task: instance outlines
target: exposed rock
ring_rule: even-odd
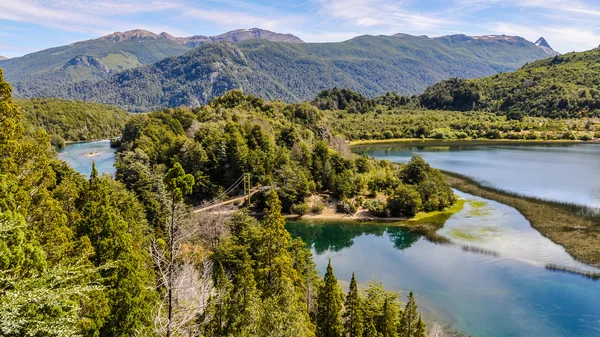
[[[156,34],[149,31],[138,29],[122,32],[116,32],[102,37],[99,39],[108,40],[112,40],[117,42],[127,40],[151,39],[159,38],[159,35]]]
[[[250,29],[240,29],[228,32],[220,35],[210,36],[196,35],[188,37],[175,37],[168,33],[164,32],[157,34],[144,30],[139,29],[122,32],[117,32],[101,37],[101,39],[108,40],[112,40],[117,42],[127,40],[156,39],[166,39],[186,46],[190,48],[194,48],[207,43],[223,41],[238,42],[251,39],[263,39],[276,42],[303,43],[302,39],[290,34],[283,34],[257,28]]]
[[[3,60],[5,60],[9,58],[0,55],[0,61]]]
[[[540,37],[534,44],[543,50],[547,53],[551,55],[558,55],[559,53],[552,49],[552,48],[545,39],[546,38]]]
[[[88,67],[95,68],[101,71],[108,73],[110,72],[108,68],[103,64],[101,60],[96,57],[81,55],[83,56],[77,56],[72,59],[66,63],[63,67],[65,69],[72,67]]]

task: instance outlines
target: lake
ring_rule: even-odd
[[[398,144],[363,146],[352,149],[356,153],[369,155],[379,159],[385,159],[394,162],[407,162],[413,154],[419,154],[433,167],[473,177],[496,187],[530,196],[597,207],[600,206],[600,144],[584,144],[580,143],[553,145],[479,145],[455,144],[440,146],[405,146]]]
[[[297,222],[286,224],[292,235],[302,237],[310,246],[319,271],[323,274],[330,258],[339,281],[346,286],[353,270],[361,284],[375,277],[389,289],[405,292],[414,291],[421,310],[429,319],[448,324],[473,336],[584,336],[600,336],[600,283],[579,275],[549,271],[544,266],[550,263],[592,272],[596,269],[577,262],[560,247],[531,228],[527,220],[513,208],[496,202],[457,192],[466,201],[464,209],[441,224],[437,233],[450,239],[453,244],[436,244],[415,233],[388,224]],[[378,158],[405,163],[413,153],[418,153],[435,167],[472,176],[498,187],[525,194],[600,207],[600,180],[596,171],[600,163],[600,145],[577,144],[564,146],[519,145],[418,147],[403,148],[392,145],[357,148],[356,153],[367,153]],[[109,141],[70,144],[59,152],[59,157],[84,174],[89,175],[94,160],[100,173],[114,174],[114,150],[109,147]],[[88,153],[98,153],[91,158]]]
[[[354,270],[359,284],[375,278],[390,290],[403,291],[402,300],[410,290],[415,292],[418,304],[427,318],[450,325],[472,336],[506,337],[511,336],[580,336],[600,336],[600,283],[583,276],[547,270],[545,264],[554,263],[578,269],[600,272],[600,270],[575,261],[565,250],[531,228],[527,220],[516,210],[503,204],[462,193],[458,193],[466,201],[464,209],[449,218],[438,232],[451,240],[453,244],[435,244],[405,229],[388,225],[341,222],[293,222],[286,225],[293,237],[300,237],[311,247],[319,272],[323,275],[330,258],[336,275],[346,287]]]
[[[115,160],[115,150],[110,147],[110,140],[99,140],[101,141],[73,143],[68,144],[62,149],[58,151],[58,158],[65,161],[74,169],[89,177],[92,167],[92,162],[95,162],[99,174],[108,173],[106,174],[114,175],[116,170],[114,166]]]

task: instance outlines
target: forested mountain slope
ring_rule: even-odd
[[[189,37],[174,37],[167,33],[156,34],[148,31],[139,29],[122,32],[117,32],[95,39],[77,42],[67,45],[43,50],[20,57],[5,60],[0,56],[0,66],[4,71],[7,81],[13,85],[16,95],[30,97],[41,97],[40,93],[46,89],[61,84],[85,81],[93,82],[107,78],[112,74],[139,66],[156,62],[170,56],[180,55],[200,45],[222,41],[238,42],[250,39],[261,39],[297,43],[303,43],[299,38],[289,34],[282,34],[256,28],[251,29],[241,29],[214,36],[205,36],[197,35]]]
[[[589,51],[565,54],[531,63],[514,72],[495,75],[490,77],[468,80],[452,79],[439,83],[427,89],[420,97],[421,103],[425,108],[455,110],[481,110],[504,114],[514,119],[521,119],[523,115],[557,118],[596,116],[600,116],[600,48]]]
[[[24,131],[28,135],[33,135],[40,130],[44,130],[50,135],[51,144],[60,149],[66,141],[88,141],[108,138],[120,135],[125,124],[129,118],[130,114],[116,107],[97,103],[48,98],[42,99],[16,99],[15,103],[19,106],[22,114]]]
[[[549,56],[543,50],[522,38],[501,36],[475,38],[459,35],[434,38],[398,35],[394,36],[363,36],[339,43],[312,43],[300,44],[280,43],[262,40],[250,40],[234,44],[225,42],[202,46],[181,56],[168,58],[148,66],[137,67],[111,76],[107,80],[96,83],[89,81],[66,85],[38,88],[33,92],[19,92],[26,96],[50,96],[115,104],[131,111],[145,111],[182,105],[197,106],[232,89],[241,89],[269,100],[278,99],[290,102],[312,99],[322,89],[337,87],[349,88],[371,97],[390,91],[406,94],[415,94],[422,91],[429,85],[451,77],[474,78],[513,70],[528,62]]]

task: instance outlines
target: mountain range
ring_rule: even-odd
[[[9,59],[7,57],[3,56],[0,55],[0,61],[3,60]]]
[[[285,42],[302,43],[301,39],[289,34],[281,34],[256,28],[235,30],[221,35],[211,36],[174,37],[167,33],[156,34],[148,31],[139,29],[123,32],[116,32],[96,39],[77,42],[72,44],[43,50],[20,57],[0,61],[0,67],[4,72],[5,79],[17,87],[31,88],[35,91],[39,88],[67,83],[76,83],[82,81],[97,81],[107,78],[112,74],[146,64],[154,63],[167,57],[180,55],[203,44],[225,41],[237,42],[249,39],[262,39]]]
[[[57,97],[115,104],[131,111],[145,111],[181,105],[193,106],[206,103],[212,98],[232,89],[239,88],[267,99],[279,99],[290,102],[312,99],[320,90],[335,87],[344,87],[372,96],[392,91],[407,95],[420,93],[428,86],[450,77],[471,78],[485,76],[514,70],[529,62],[555,55],[554,51],[542,44],[537,45],[519,37],[500,35],[477,36],[453,35],[433,38],[403,34],[391,36],[361,36],[347,41],[334,43],[306,43],[291,34],[282,34],[256,29],[238,30],[215,36],[174,37],[166,33],[156,34],[142,30],[114,33],[100,38],[49,49],[0,62],[8,81],[12,83],[18,97]]]

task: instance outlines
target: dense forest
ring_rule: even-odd
[[[425,108],[455,110],[480,110],[505,115],[510,119],[520,120],[525,116],[559,118],[600,117],[600,47],[589,51],[565,54],[534,62],[524,66],[518,71],[500,74],[489,77],[469,80],[455,79],[446,80],[428,88],[420,97],[421,103]]]
[[[439,209],[454,203],[453,193],[439,173],[417,156],[409,165],[396,165],[353,155],[327,129],[322,112],[309,104],[268,103],[235,90],[197,110],[173,109],[130,118],[121,135],[116,180],[93,169],[90,177],[84,177],[53,157],[48,134],[40,129],[31,134],[24,131],[21,112],[11,97],[11,88],[3,79],[0,71],[0,251],[0,334],[4,336],[333,336],[425,336],[425,325],[411,292],[401,304],[399,294],[389,292],[375,280],[360,288],[353,277],[345,295],[329,265],[323,279],[318,276],[309,250],[301,239],[292,239],[284,227],[283,211],[290,210],[310,193],[328,189],[345,202],[358,202],[359,196],[386,194],[391,213]],[[254,212],[261,212],[260,220],[243,210],[228,217],[217,214],[191,215],[187,204],[216,196],[242,172],[250,172],[259,183],[271,185],[255,203]]]
[[[201,46],[180,56],[167,58],[155,63],[130,69],[114,74],[102,81],[83,81],[61,85],[45,85],[17,83],[17,92],[24,97],[58,97],[114,104],[128,111],[150,111],[168,107],[189,106],[200,106],[232,89],[241,89],[245,92],[271,100],[279,99],[288,102],[297,102],[310,100],[321,90],[337,86],[354,90],[371,97],[390,91],[405,94],[415,94],[421,92],[428,86],[450,77],[471,78],[496,74],[500,72],[515,70],[525,63],[548,57],[547,53],[530,42],[518,37],[499,37],[495,39],[476,39],[462,35],[434,38],[423,36],[398,35],[394,36],[362,36],[338,43],[314,43],[298,44],[274,42],[263,40],[251,40],[235,43],[224,42]]]
[[[420,102],[423,96],[402,96],[395,93],[389,93],[370,99],[356,92],[346,89],[334,88],[320,92],[311,103],[324,111],[328,124],[334,133],[343,135],[347,140],[379,140],[404,138],[459,139],[570,140],[590,140],[600,137],[600,119],[588,117],[570,118],[558,118],[523,116],[518,118],[498,112],[478,111],[459,111],[431,110],[423,107]]]
[[[21,109],[24,130],[26,134],[32,135],[41,129],[45,130],[50,137],[51,144],[56,148],[62,148],[66,142],[96,140],[119,136],[130,114],[113,106],[96,103],[90,103],[57,99],[18,99],[14,101]]]

